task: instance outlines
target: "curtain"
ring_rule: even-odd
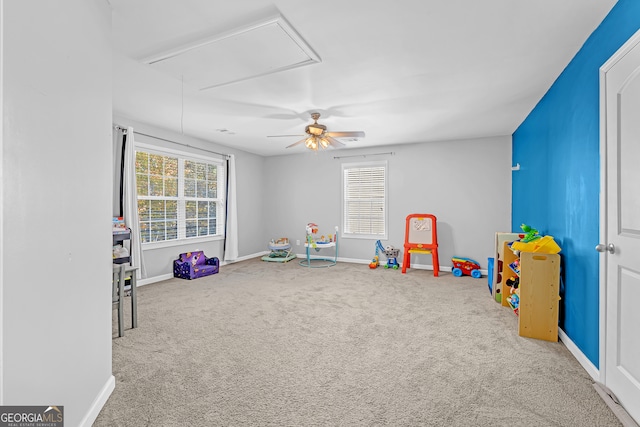
[[[146,278],[146,272],[141,247],[141,239],[137,206],[136,176],[135,169],[135,159],[134,132],[132,127],[128,127],[127,130],[124,145],[123,190],[123,214],[126,225],[131,229],[131,243],[130,254],[132,261],[132,265],[139,267],[136,273],[137,278]]]
[[[232,153],[227,158],[227,195],[226,199],[227,205],[225,238],[224,257],[224,261],[235,261],[238,257],[238,239],[237,216],[236,185],[235,157]]]
[[[113,180],[114,184],[113,191],[113,217],[123,217],[122,194],[122,183],[123,161],[123,154],[124,156],[123,146],[125,135],[123,129],[119,127],[114,128],[118,130],[113,133],[113,159],[114,163],[113,170]]]

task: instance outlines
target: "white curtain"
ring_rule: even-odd
[[[236,188],[235,155],[230,154],[227,159],[227,174],[228,178],[227,187],[228,188],[227,195],[226,231],[226,236],[224,252],[224,261],[235,261],[238,257],[238,238],[237,215]]]
[[[141,247],[141,240],[138,215],[137,206],[137,200],[135,162],[134,131],[132,127],[127,127],[124,161],[123,194],[123,214],[126,225],[131,229],[131,244],[130,253],[133,265],[139,267],[136,273],[138,278],[146,278],[146,272]]]

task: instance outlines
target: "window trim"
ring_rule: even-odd
[[[227,175],[225,159],[207,156],[186,151],[173,149],[154,145],[142,142],[134,141],[134,152],[143,151],[152,154],[171,156],[184,160],[190,160],[198,162],[206,162],[214,164],[219,168],[222,196],[218,198],[224,206],[220,211],[220,218],[218,224],[221,230],[220,234],[208,236],[201,236],[187,237],[179,239],[141,243],[141,250],[165,248],[175,246],[182,246],[186,244],[203,243],[224,240],[226,237],[226,185]],[[136,200],[139,198],[136,192]],[[183,194],[182,199],[186,200]]]
[[[389,193],[388,189],[389,185],[389,169],[387,160],[381,161],[358,162],[350,163],[343,163],[341,166],[341,238],[354,239],[379,240],[387,240],[389,231],[389,218],[388,205]],[[350,169],[366,168],[367,167],[383,167],[385,172],[384,179],[384,235],[349,233],[346,232],[345,197],[345,170]]]

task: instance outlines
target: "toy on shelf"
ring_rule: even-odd
[[[452,272],[454,276],[459,277],[463,275],[468,275],[474,278],[481,278],[482,276],[479,263],[470,258],[458,257],[452,257],[452,263],[453,265]]]
[[[510,295],[506,299],[508,305],[514,312],[517,316],[519,313],[519,298],[520,298],[518,289],[520,280],[520,276],[514,276],[506,280],[506,284],[510,287]]]
[[[519,276],[513,276],[505,281],[506,285],[510,287],[511,288],[510,292],[514,292],[519,287],[519,283],[520,279]]]
[[[522,223],[521,228],[525,233],[525,235],[521,240],[522,242],[527,243],[531,242],[542,237],[541,235],[540,237],[538,230],[533,228],[528,225]]]
[[[516,293],[514,293],[507,297],[507,301],[509,305],[517,316],[519,313],[519,295]]]
[[[518,241],[514,241],[511,246],[512,250],[516,253],[523,252],[535,252],[540,253],[555,254],[560,252],[561,248],[555,241],[553,237],[548,235],[540,237],[540,238],[530,242]]]
[[[512,271],[518,276],[520,276],[520,262],[519,258],[516,258],[513,262],[509,263],[509,266]]]
[[[121,233],[127,233],[129,230],[126,225],[123,217],[113,217],[112,224],[112,230],[114,234]]]
[[[337,263],[338,251],[338,234],[337,236],[338,226],[335,227],[336,234],[322,235],[318,238],[314,237],[318,232],[318,226],[314,223],[308,223],[306,227],[306,237],[305,241],[306,255],[306,259],[301,260],[299,264],[303,266],[316,268],[319,267],[329,267],[334,265]],[[318,252],[322,249],[335,247],[335,254],[334,258],[330,258],[317,256],[311,257],[311,248]]]
[[[297,257],[292,252],[292,247],[290,243],[288,238],[279,238],[277,239],[273,239],[269,242],[268,246],[270,253],[262,257],[262,261],[287,262]]]

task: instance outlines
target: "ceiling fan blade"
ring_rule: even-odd
[[[341,131],[343,132],[337,131],[339,132],[326,132],[325,135],[334,138],[364,138],[365,136],[365,132],[361,131]]]
[[[345,144],[326,134],[325,133],[325,138],[329,141],[330,145],[334,147],[334,148],[338,148],[346,146]]]
[[[306,138],[304,138],[300,140],[286,147],[286,148],[290,148],[300,144],[304,142],[305,142]]]
[[[300,134],[296,134],[294,135],[270,135],[266,136],[269,138],[276,137],[300,137],[305,135]]]

